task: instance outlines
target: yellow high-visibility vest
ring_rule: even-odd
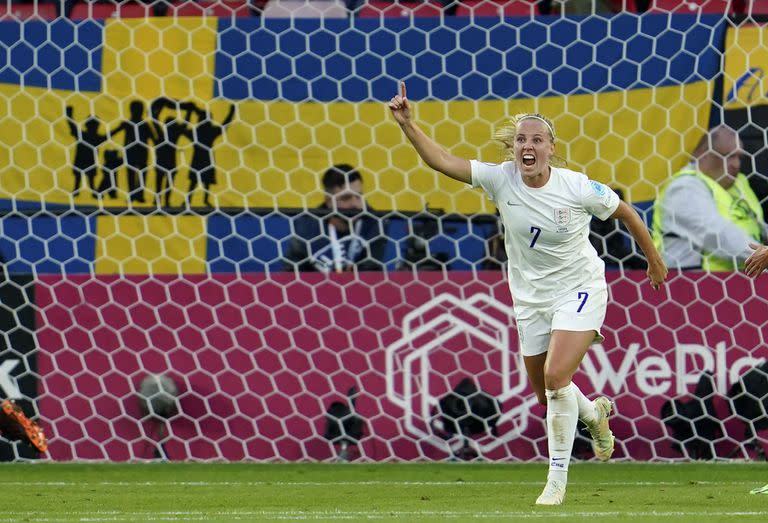
[[[700,171],[690,170],[682,170],[674,175],[670,181],[661,190],[654,204],[652,231],[653,241],[660,253],[663,248],[663,205],[667,189],[672,181],[682,176],[694,176],[703,182],[708,187],[712,194],[719,214],[736,225],[757,242],[761,242],[763,217],[763,210],[757,197],[749,185],[747,177],[743,173],[739,173],[735,179],[735,183],[727,190],[710,177]],[[706,271],[719,272],[731,272],[739,269],[734,259],[719,258],[706,252],[702,252],[702,269]]]

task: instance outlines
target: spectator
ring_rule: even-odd
[[[654,241],[668,266],[680,269],[702,269],[708,271],[734,271],[743,266],[744,261],[753,253],[748,244],[765,239],[765,227],[762,208],[745,175],[740,172],[743,147],[737,131],[721,124],[702,137],[694,151],[692,161],[674,176],[660,192],[654,206],[653,229]]]
[[[316,213],[299,215],[293,222],[294,237],[290,239],[286,256],[289,270],[297,269],[302,271],[339,272],[354,270],[382,270],[387,239],[384,235],[384,222],[365,211],[369,209],[364,199],[362,177],[356,169],[347,164],[337,164],[328,169],[323,175],[322,182],[325,193],[325,200]]]

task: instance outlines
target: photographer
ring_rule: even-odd
[[[301,214],[292,220],[293,236],[288,243],[286,270],[317,271],[325,273],[352,271],[356,269],[362,271],[379,271],[385,268],[384,258],[387,241],[384,221],[366,211],[370,210],[363,196],[363,182],[359,171],[347,164],[337,164],[327,170],[322,178],[326,201],[312,213]]]

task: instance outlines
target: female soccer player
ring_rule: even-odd
[[[588,240],[589,223],[593,215],[604,220],[610,217],[621,220],[648,259],[647,275],[653,288],[657,290],[667,277],[667,269],[639,215],[612,190],[580,173],[554,166],[555,132],[551,121],[539,114],[521,114],[496,135],[507,148],[508,160],[498,165],[453,156],[423,132],[412,120],[411,106],[406,96],[405,84],[401,83],[401,92],[388,102],[393,116],[422,159],[432,168],[452,178],[483,189],[498,208],[505,230],[505,245],[508,256],[509,285],[513,298],[520,343],[529,380],[540,403],[547,405],[547,430],[550,465],[546,486],[535,504],[558,505],[564,501],[568,469],[578,418],[584,422],[591,433],[596,456],[604,461],[612,457],[614,438],[607,421],[613,404],[604,396],[590,402],[571,379],[590,345],[603,340],[600,330],[605,316],[608,296],[604,265]]]

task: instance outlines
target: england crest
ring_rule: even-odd
[[[567,208],[554,208],[554,221],[557,226],[565,226],[569,224],[571,220],[571,209],[566,207]]]

